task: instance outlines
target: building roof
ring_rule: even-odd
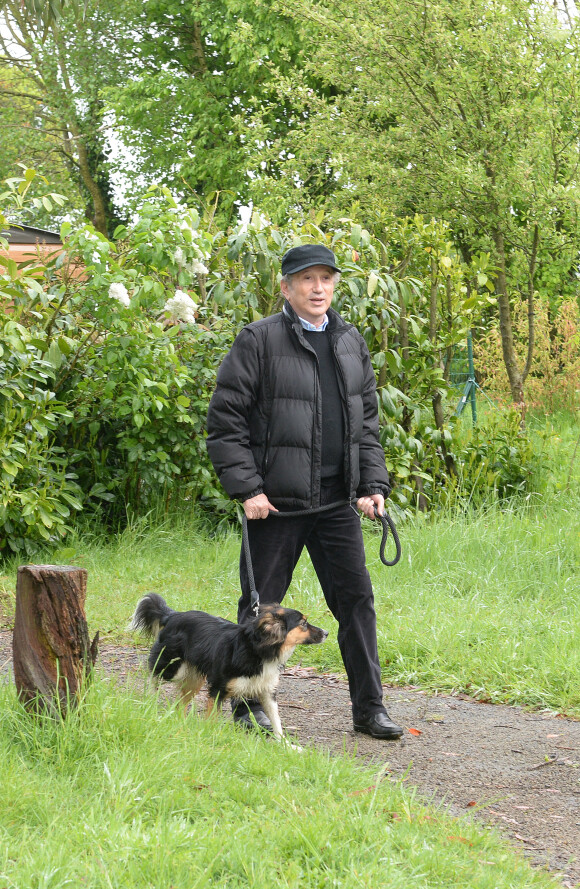
[[[26,225],[22,225],[10,224],[7,228],[1,231],[0,235],[8,240],[11,245],[44,243],[47,244],[62,244],[61,239],[59,234],[54,232]]]

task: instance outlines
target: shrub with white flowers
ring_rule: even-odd
[[[189,267],[192,273],[198,275],[208,275],[208,268],[204,264],[197,260],[193,260]]]
[[[174,297],[167,300],[164,307],[164,311],[170,313],[172,320],[195,324],[195,313],[198,307],[188,294],[181,290],[176,290]]]
[[[109,297],[116,300],[126,307],[130,307],[130,299],[129,294],[124,284],[119,282],[112,282],[109,288]]]

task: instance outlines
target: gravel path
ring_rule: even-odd
[[[484,824],[493,824],[536,865],[547,867],[567,889],[580,886],[580,722],[512,707],[479,703],[464,696],[431,695],[415,688],[385,687],[385,699],[391,717],[406,729],[401,742],[380,742],[352,731],[348,685],[337,675],[319,675],[307,668],[290,666],[282,676],[278,698],[284,728],[296,735],[302,744],[312,743],[328,749],[354,751],[359,756],[384,765],[394,778],[403,777],[408,785],[415,785],[424,798],[444,804],[453,815],[469,815]],[[101,644],[98,662],[105,673],[122,681],[142,670],[146,650]],[[11,657],[11,632],[0,632],[0,672],[9,673]]]

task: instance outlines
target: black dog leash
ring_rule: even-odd
[[[381,520],[383,530],[380,548],[380,560],[386,566],[391,567],[397,564],[401,556],[401,546],[399,537],[393,521],[388,513],[379,514],[376,505],[374,509],[375,517]],[[253,570],[247,527],[247,517],[244,512],[242,520],[242,540],[247,573],[250,587],[251,605],[253,612],[257,614],[259,606],[259,594],[256,588]],[[329,504],[316,509],[286,512],[269,512],[271,516],[285,517],[294,516],[295,517],[323,512],[344,504],[343,500],[337,503]],[[396,549],[394,560],[388,561],[385,557],[385,548],[390,529]]]

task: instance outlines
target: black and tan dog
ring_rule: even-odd
[[[329,633],[311,625],[299,611],[272,604],[261,606],[256,617],[242,625],[199,611],[176,612],[171,609],[160,595],[152,593],[140,599],[130,626],[155,639],[148,660],[149,669],[156,679],[180,683],[182,704],[186,707],[206,680],[208,687],[207,714],[229,697],[259,700],[272,725],[274,736],[279,739],[283,734],[275,696],[281,670],[298,645],[322,643]]]

